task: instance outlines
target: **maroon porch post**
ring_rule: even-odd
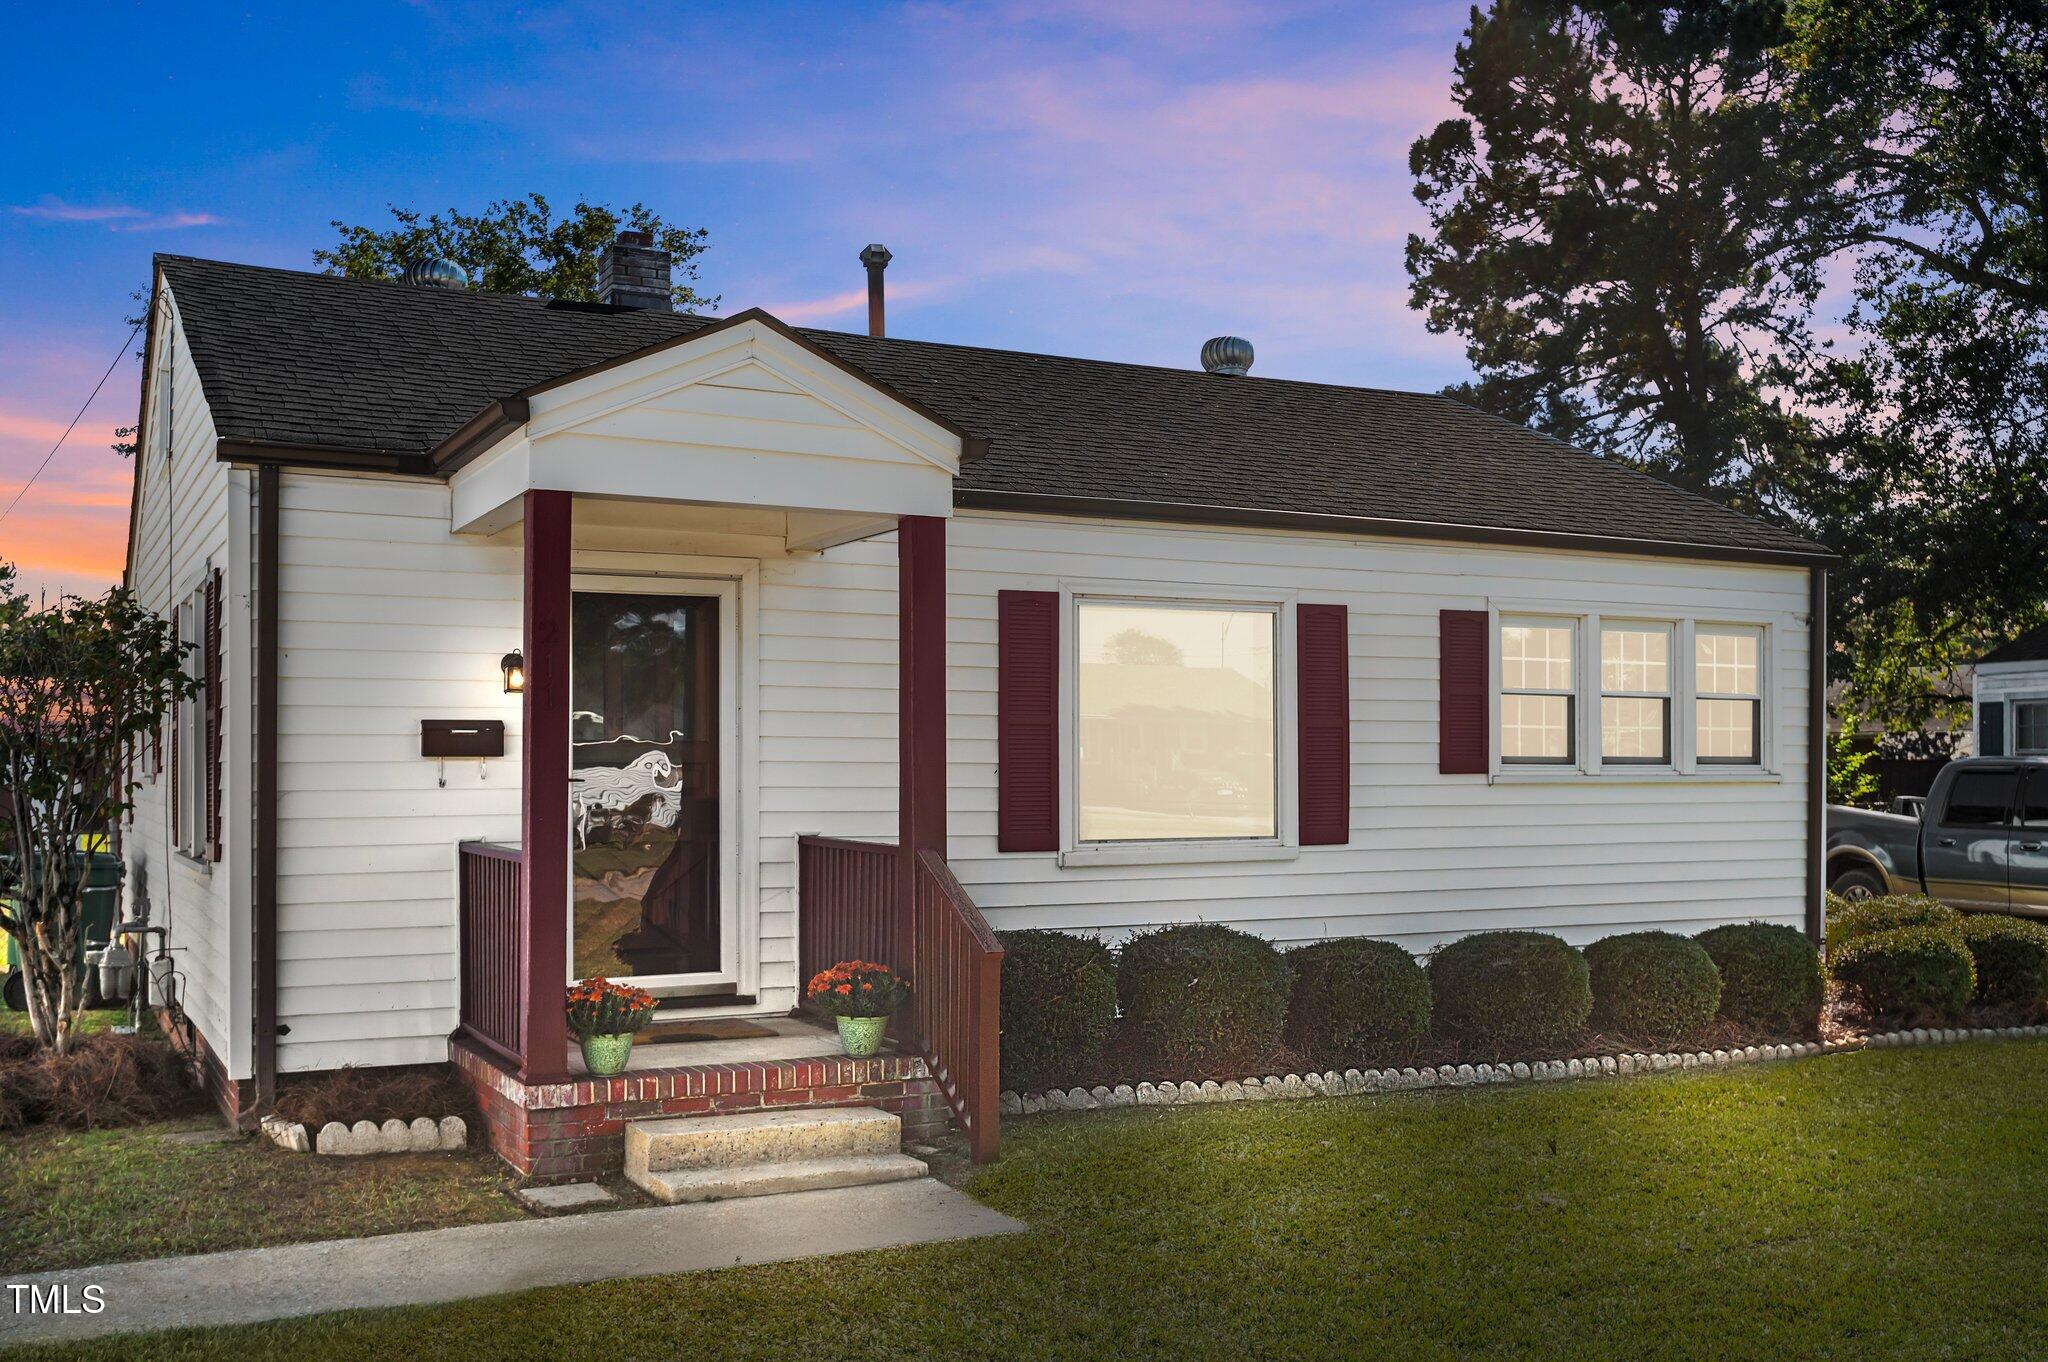
[[[897,940],[895,967],[907,968],[912,957],[910,935],[919,851],[932,850],[943,858],[946,852],[947,709],[945,519],[907,515],[898,519],[899,597],[899,852]]]
[[[567,1077],[564,995],[567,972],[570,703],[570,557],[571,495],[566,491],[530,490],[524,494],[524,578],[523,643],[525,683],[522,699],[522,821],[521,900],[525,908],[521,946],[522,1056],[521,1080],[527,1084],[557,1082]]]

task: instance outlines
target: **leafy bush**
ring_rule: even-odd
[[[1435,1030],[1478,1051],[1497,1053],[1566,1046],[1580,1036],[1593,1006],[1588,967],[1583,954],[1555,935],[1525,931],[1496,931],[1473,934],[1437,949],[1426,966],[1431,987]]]
[[[1977,981],[1971,955],[1954,926],[1908,926],[1854,937],[1830,952],[1829,969],[1836,979],[1852,990],[1872,1016],[1904,1020],[1953,1018],[1971,1002]]]
[[[1342,938],[1317,943],[1292,951],[1287,958],[1295,976],[1283,1034],[1289,1048],[1320,1065],[1367,1061],[1386,1049],[1407,1045],[1427,1033],[1432,999],[1427,974],[1407,951],[1395,943],[1364,938]]]
[[[1689,1034],[1709,1024],[1717,1015],[1722,987],[1718,970],[1708,951],[1690,939],[1660,930],[1614,935],[1598,940],[1584,950],[1593,996],[1592,1024],[1598,1029],[1633,1036],[1673,1038]]]
[[[1894,895],[1851,902],[1830,896],[1825,939],[1830,958],[1846,942],[1861,936],[1911,927],[1942,927],[1954,930],[1962,915],[1938,900],[1924,895]]]
[[[1719,1015],[1729,1021],[1810,1035],[1816,1034],[1825,990],[1818,950],[1802,930],[1788,925],[1753,922],[1712,928],[1695,938],[1715,963],[1721,978]]]
[[[1973,959],[1976,973],[1976,997],[1983,1002],[1995,1004],[2030,1004],[2048,1000],[2048,926],[2004,914],[1965,915],[1960,925],[1960,934]]]
[[[998,934],[1005,951],[1002,967],[1000,1010],[1002,1084],[1019,1092],[1075,1081],[1094,1072],[1116,1016],[1116,984],[1108,946],[1096,939],[1043,929]]]
[[[1289,994],[1290,969],[1280,953],[1264,939],[1216,924],[1173,926],[1132,937],[1120,951],[1117,969],[1117,992],[1125,1022],[1142,1062],[1171,1073],[1194,1074],[1265,1060],[1279,1043]]]

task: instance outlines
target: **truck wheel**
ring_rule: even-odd
[[[10,971],[5,975],[4,990],[4,1004],[10,1011],[25,1012],[27,1008],[25,977],[19,969]]]
[[[1836,872],[1829,883],[1830,890],[1839,897],[1852,902],[1883,896],[1887,889],[1878,872],[1866,866],[1853,864]]]

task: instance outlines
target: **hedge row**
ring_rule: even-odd
[[[1899,895],[1848,903],[1830,896],[1827,932],[1829,973],[1876,1019],[1913,1022],[1952,1020],[1973,1002],[1999,1006],[2039,1006],[2048,999],[2048,928],[2037,922],[1998,914],[1964,915],[1932,898],[1918,895]]]
[[[1816,1030],[1822,995],[1818,952],[1796,928],[1754,923],[1716,928],[1693,939],[1654,931],[1609,937],[1582,952],[1554,935],[1524,931],[1483,932],[1448,943],[1421,963],[1395,943],[1361,938],[1327,940],[1284,954],[1262,938],[1219,925],[1174,926],[1134,936],[1115,954],[1098,941],[1046,930],[1004,933],[1001,1060],[1003,1085],[1024,1092],[1097,1074],[1120,1013],[1132,1061],[1150,1070],[1195,1075],[1264,1062],[1282,1043],[1304,1059],[1325,1067],[1372,1063],[1435,1035],[1478,1057],[1568,1048],[1591,1026],[1652,1041],[1683,1037],[1717,1018],[1810,1035]]]

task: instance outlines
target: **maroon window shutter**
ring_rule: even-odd
[[[1348,609],[1342,604],[1301,604],[1296,607],[1299,841],[1303,845],[1342,845],[1349,841],[1350,742],[1348,624]]]
[[[1440,774],[1487,774],[1489,761],[1488,683],[1489,650],[1487,634],[1488,616],[1486,611],[1443,610],[1440,614]]]
[[[1054,851],[1058,849],[1059,775],[1058,741],[1059,593],[1005,590],[998,593],[997,739],[998,743],[998,851]]]
[[[209,858],[217,863],[222,855],[221,764],[223,695],[222,661],[221,572],[217,567],[206,580],[204,600],[204,646],[205,651],[204,774],[205,841]]]

